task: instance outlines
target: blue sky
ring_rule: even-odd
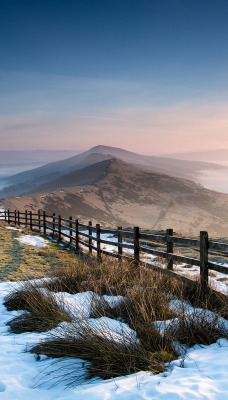
[[[1,149],[85,149],[97,144],[103,144],[126,148],[144,153],[155,153],[192,150],[204,148],[228,148],[228,118],[227,114],[228,98],[228,2],[224,0],[115,0],[0,0],[0,127]]]

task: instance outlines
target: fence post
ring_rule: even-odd
[[[58,241],[61,241],[61,215],[59,215],[58,220]]]
[[[7,220],[7,213],[5,209],[4,211],[4,217],[5,223]]]
[[[20,213],[19,209],[17,213],[18,220],[18,224],[20,227]]]
[[[80,251],[79,250],[79,223],[77,218],[75,221],[75,244],[76,252]]]
[[[17,212],[15,209],[14,216],[14,223],[16,226],[17,220]]]
[[[121,261],[122,261],[122,227],[118,227],[117,237],[118,243],[118,260]]]
[[[208,288],[208,249],[209,245],[208,240],[208,232],[204,231],[200,231],[200,293],[203,300],[206,296]]]
[[[26,209],[25,211],[25,227],[27,227],[28,221],[28,213]]]
[[[97,246],[97,261],[100,262],[101,260],[101,245],[100,230],[100,224],[96,224],[96,230]]]
[[[168,236],[173,236],[173,229],[167,229],[167,234],[166,232],[167,238],[167,253],[173,253],[173,244],[172,242],[168,242]],[[173,260],[169,259],[168,258],[167,265],[167,269],[169,270],[173,270]]]
[[[46,213],[47,212],[43,211],[43,234],[46,235]]]
[[[56,217],[54,212],[53,214],[53,218],[52,227],[53,235],[54,235],[56,227],[56,222],[55,224],[56,220]]]
[[[70,244],[72,244],[72,233],[73,235],[72,228],[72,216],[70,216],[69,219],[69,230],[70,240]]]
[[[140,247],[139,240],[139,227],[134,227],[134,260],[135,266],[138,266],[139,265],[140,257],[140,250],[139,245]]]
[[[40,232],[41,229],[41,212],[39,208],[38,213],[38,228]]]
[[[33,221],[32,218],[32,211],[30,211],[30,230],[32,231],[33,230],[33,226],[32,221]]]
[[[8,216],[8,223],[12,222],[10,220],[10,212],[9,208],[7,212]]]
[[[92,221],[89,221],[88,225],[89,225],[88,231],[89,237],[89,254],[92,254]]]

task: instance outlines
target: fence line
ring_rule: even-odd
[[[163,258],[167,260],[166,270],[158,268],[165,273],[173,273],[173,262],[176,261],[200,267],[200,278],[199,283],[201,295],[205,296],[208,289],[208,275],[210,269],[228,275],[228,267],[223,266],[209,261],[209,250],[227,254],[228,256],[228,244],[214,241],[209,241],[208,232],[202,231],[201,230],[199,240],[195,239],[173,236],[173,229],[169,229],[163,234],[155,234],[142,231],[137,226],[132,229],[123,229],[121,226],[116,229],[108,228],[102,228],[99,223],[93,226],[91,221],[86,225],[79,222],[71,217],[67,218],[55,214],[49,215],[44,211],[39,210],[36,212],[29,211],[21,212],[17,210],[12,211],[6,210],[1,213],[0,218],[11,224],[28,227],[32,230],[37,229],[45,235],[48,233],[56,236],[59,241],[63,240],[68,243],[78,252],[88,250],[88,254],[96,253],[97,260],[101,261],[102,254],[117,258],[120,262],[123,258],[133,259],[136,268],[142,260],[143,256],[151,255]],[[173,245],[194,249],[199,252],[199,258],[188,257],[176,253]],[[117,238],[115,242],[102,238],[105,233]],[[115,248],[115,252],[106,250],[102,248],[102,244],[111,246]],[[193,281],[175,273],[175,277],[185,281]],[[158,269],[154,266],[144,262],[149,268]],[[129,250],[132,255],[130,258]],[[159,247],[158,251],[155,247]]]

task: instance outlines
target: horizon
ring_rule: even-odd
[[[219,153],[224,153],[228,152],[228,148],[209,149],[201,148],[195,150],[181,151],[178,152],[174,150],[170,152],[147,152],[149,151],[140,152],[131,150],[125,147],[125,148],[118,146],[111,146],[98,144],[94,146],[81,149],[76,148],[74,149],[65,148],[61,149],[50,149],[46,148],[28,149],[24,148],[20,149],[0,149],[0,153],[57,153],[75,153],[75,155],[86,152],[92,149],[97,147],[101,147],[114,148],[139,154],[147,156],[160,156],[164,157],[175,156],[181,156],[196,155],[201,153],[205,156],[210,153],[214,154]]]
[[[68,153],[76,152],[77,154],[85,152],[97,147],[101,147],[114,148],[136,153],[136,154],[156,156],[162,155],[160,156],[177,155],[184,155],[202,153],[207,153],[228,152],[228,147],[226,148],[210,149],[206,149],[200,148],[196,150],[182,151],[177,152],[175,151],[163,153],[157,153],[159,152],[154,153],[150,152],[147,151],[143,152],[132,151],[125,147],[125,148],[118,146],[111,146],[98,144],[98,145],[93,146],[82,149],[76,149],[78,148],[72,149],[67,148],[59,149],[50,149],[44,148],[30,149],[22,148],[24,149],[0,149],[0,153],[5,153],[9,152],[16,153],[31,153],[29,152],[38,153],[46,152],[53,153],[59,153],[70,152]]]
[[[207,147],[209,151],[228,147],[228,123],[227,108],[228,104],[227,77],[228,52],[226,42],[228,31],[227,21],[228,3],[224,0],[191,0],[132,1],[76,0],[57,1],[51,0],[20,0],[1,1],[0,32],[1,57],[0,76],[0,128],[1,150],[35,150],[40,148],[61,150],[66,147],[83,150],[94,146],[98,143],[113,147],[119,147],[143,154],[158,154],[195,151]]]

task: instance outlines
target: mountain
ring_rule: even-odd
[[[36,190],[38,186],[60,178],[67,174],[80,170],[87,166],[94,165],[102,161],[111,159],[114,157],[132,165],[136,165],[145,171],[149,171],[166,174],[172,176],[194,180],[201,170],[207,170],[211,169],[216,170],[223,167],[214,164],[196,161],[180,160],[169,158],[154,156],[148,156],[142,155],[118,148],[103,146],[96,146],[87,151],[63,160],[49,163],[41,167],[37,168],[11,176],[7,180],[10,186],[6,188],[0,193],[0,197],[16,195]]]
[[[78,186],[85,185],[91,185],[103,178],[106,173],[108,167],[113,158],[102,161],[98,162],[94,162],[93,164],[86,165],[86,162],[84,163],[85,167],[70,173],[66,174],[61,177],[43,184],[38,186],[32,191],[30,193],[39,191],[46,191],[53,190],[61,188]],[[90,159],[89,155],[86,160]],[[96,157],[92,157],[94,161]]]
[[[206,189],[192,181],[181,178],[173,177],[160,173],[145,170],[140,167],[125,162],[116,158],[111,158],[86,167],[77,172],[68,173],[59,180],[53,180],[39,188],[39,192],[24,196],[7,198],[0,203],[3,207],[13,209],[30,209],[34,210],[44,209],[49,213],[55,212],[63,215],[76,217],[84,223],[91,219],[94,223],[98,222],[107,226],[130,226],[137,225],[142,228],[153,229],[162,229],[171,228],[183,234],[198,235],[200,230],[207,230],[212,235],[220,236],[228,233],[228,215],[227,211],[228,195]]]
[[[9,186],[0,191],[0,198],[26,193],[31,191],[35,191],[37,187],[41,185],[56,179],[60,179],[65,175],[71,172],[75,172],[84,168],[85,167],[96,164],[101,161],[107,160],[113,157],[110,155],[106,155],[89,152],[86,152],[70,158],[55,162],[47,164],[41,167],[20,173],[7,178]]]

